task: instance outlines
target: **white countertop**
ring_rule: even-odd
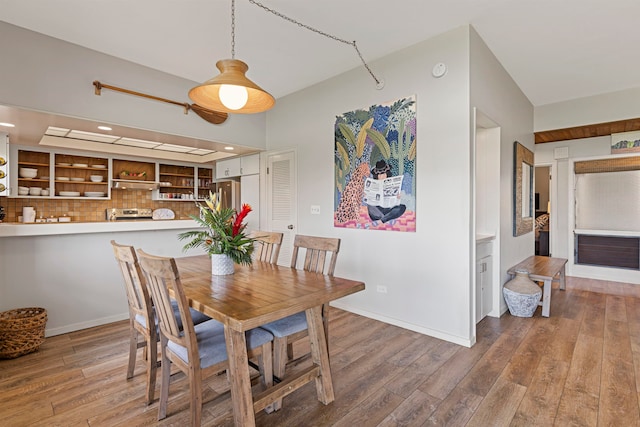
[[[0,237],[31,236],[65,235],[70,234],[104,233],[113,232],[140,231],[187,229],[199,228],[198,224],[192,219],[185,220],[149,220],[127,221],[81,222],[55,223],[32,223],[28,224],[18,223],[0,223]]]
[[[476,234],[476,243],[483,243],[491,241],[495,239],[495,235],[481,234]]]

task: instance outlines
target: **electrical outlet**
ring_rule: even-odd
[[[386,286],[378,285],[376,288],[377,292],[380,293],[387,293],[387,288]]]
[[[311,205],[310,213],[313,215],[319,215],[320,213],[320,206],[318,205]]]

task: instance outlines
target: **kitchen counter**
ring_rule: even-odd
[[[0,311],[23,307],[45,307],[48,313],[46,336],[52,336],[121,320],[128,318],[128,307],[122,275],[114,258],[111,240],[136,247],[154,255],[173,257],[203,254],[200,248],[183,251],[184,242],[177,238],[180,232],[199,228],[193,219],[179,220],[150,220],[54,223],[0,223],[0,307]]]
[[[146,220],[124,221],[82,222],[78,222],[58,223],[54,222],[48,223],[0,223],[0,237],[39,236],[97,233],[105,233],[135,231],[172,230],[194,228],[198,228],[198,224],[193,219],[186,219],[184,220]]]

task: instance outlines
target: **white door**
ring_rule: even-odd
[[[284,235],[278,261],[278,265],[289,266],[291,261],[292,244],[297,228],[297,203],[295,155],[294,151],[267,154],[267,168],[266,172],[267,190],[267,220],[269,231],[280,232]]]

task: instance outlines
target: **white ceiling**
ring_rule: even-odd
[[[370,62],[389,53],[466,24],[473,26],[533,104],[540,105],[640,86],[640,57],[637,53],[640,40],[637,21],[640,14],[640,0],[344,0],[262,0],[265,5],[306,24],[341,38],[356,41],[366,60]],[[230,0],[0,0],[0,18],[4,21],[201,83],[217,74],[215,61],[230,57]],[[278,98],[361,65],[353,48],[313,33],[281,19],[244,0],[236,0],[236,57],[250,64],[249,77]],[[363,67],[363,78],[369,78]]]

